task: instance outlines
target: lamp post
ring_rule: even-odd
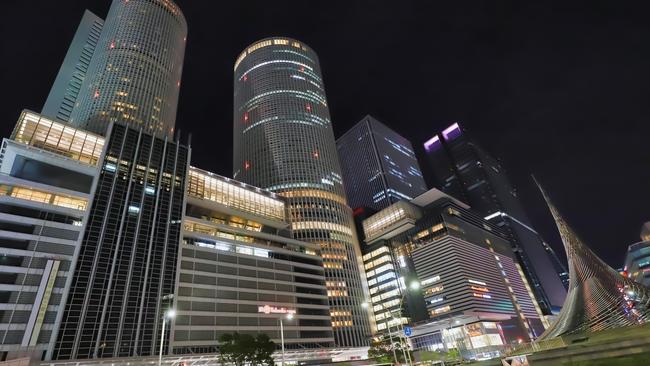
[[[292,320],[296,311],[295,309],[288,309],[283,307],[281,308],[273,306],[267,305],[259,306],[257,312],[267,314],[281,314],[279,319],[280,321],[280,331],[281,341],[282,361],[281,365],[284,366],[285,364],[285,355],[284,332],[283,319],[285,316],[287,320]]]
[[[284,333],[283,322],[283,318],[281,315],[280,320],[280,324],[281,342],[282,358],[282,362],[281,366],[285,366],[285,354]],[[293,318],[293,314],[289,312],[286,316],[287,321],[288,320],[292,320]]]
[[[406,364],[412,365],[413,363],[408,347],[408,340],[406,339],[402,347],[403,353],[405,357]],[[398,322],[398,332],[400,339],[400,344],[402,344],[402,335],[405,339],[406,337],[404,332],[404,328],[401,319],[401,314],[400,312]],[[411,281],[407,289],[413,291],[418,291],[420,288],[420,283],[417,281]],[[398,309],[401,313],[402,306],[407,294],[405,291],[400,300]],[[391,311],[391,316],[395,319],[394,317]]]
[[[403,334],[399,334],[404,332],[403,325],[401,319],[401,312],[399,318],[395,318],[393,312],[385,307],[383,303],[378,303],[386,313],[387,312],[392,319],[398,321],[396,326],[398,333],[398,337],[399,341],[405,361],[408,365],[412,365],[413,362],[407,349],[405,349],[408,344],[408,341],[402,343],[402,338]],[[412,291],[416,291],[420,289],[420,283],[417,281],[412,281],[407,288],[407,289]],[[401,311],[407,292],[404,292],[401,297],[398,309]],[[391,345],[393,345],[390,321],[386,322],[388,330],[389,336],[391,341]],[[394,347],[392,347],[395,361],[397,364],[397,359]]]
[[[162,321],[162,328],[160,344],[159,358],[158,365],[160,366],[162,363],[163,348],[164,342],[165,328],[166,320],[168,319],[172,319],[174,318],[176,314],[174,309],[169,309],[164,313]]]

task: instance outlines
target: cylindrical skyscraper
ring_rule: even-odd
[[[360,252],[355,235],[351,209],[347,205],[341,177],[341,172],[318,58],[315,52],[301,42],[286,38],[270,38],[254,43],[240,54],[234,66],[234,148],[233,167],[234,177],[241,181],[273,191],[287,198],[294,238],[319,243],[324,262],[330,309],[337,346],[361,346],[367,344],[370,331],[368,317],[361,304],[366,300],[360,266]]]
[[[122,122],[135,127],[142,127],[147,132],[159,134],[173,134],[175,122],[187,31],[187,25],[184,17],[178,6],[172,0],[114,0],[111,6],[76,102],[70,118],[70,124],[104,135],[110,122]]]

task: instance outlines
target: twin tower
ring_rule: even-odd
[[[350,347],[367,345],[370,328],[368,316],[362,305],[366,298],[360,261],[361,255],[355,232],[351,210],[347,204],[329,111],[319,62],[316,53],[304,43],[288,38],[276,37],[259,41],[246,48],[237,58],[234,66],[233,153],[233,176],[238,180],[276,193],[286,198],[294,238],[319,244],[322,252],[334,334],[337,346]],[[174,132],[185,46],[187,39],[187,25],[181,10],[171,0],[114,0],[105,21],[86,11],[42,112],[45,115],[98,134],[105,134],[110,123],[126,124],[160,136],[173,136]]]

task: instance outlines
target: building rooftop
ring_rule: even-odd
[[[458,205],[466,209],[470,209],[470,206],[463,202],[435,188],[433,188],[424,193],[410,201],[411,203],[420,207],[425,207],[434,202],[441,199],[445,198],[449,199]]]

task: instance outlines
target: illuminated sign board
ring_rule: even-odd
[[[275,307],[267,305],[263,305],[265,306],[260,306],[258,307],[258,311],[259,313],[270,314],[296,314],[296,310],[294,309],[289,309],[281,307]]]

